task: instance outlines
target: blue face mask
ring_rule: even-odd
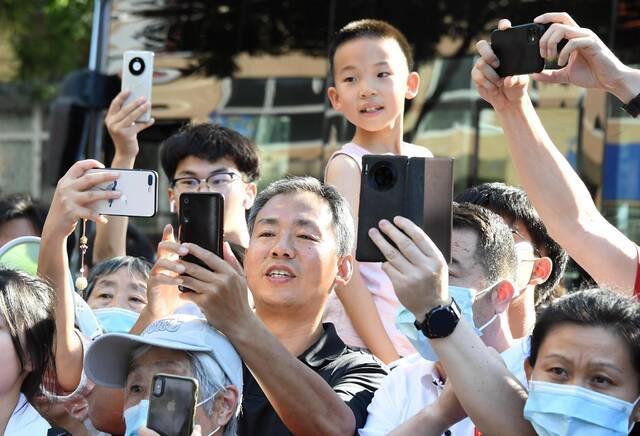
[[[139,313],[120,308],[103,308],[99,309],[95,309],[94,313],[100,325],[105,333],[128,333],[135,324],[139,316]]]
[[[497,318],[497,314],[496,314],[480,327],[476,327],[475,325],[473,313],[473,304],[476,299],[489,292],[495,285],[490,286],[480,291],[476,292],[469,288],[449,285],[448,290],[449,290],[449,294],[456,303],[460,309],[461,313],[470,325],[473,326],[477,334],[481,337],[483,330],[487,327]]]
[[[635,405],[617,398],[575,385],[568,385],[537,381],[529,381],[529,395],[524,408],[524,418],[530,421],[539,436],[563,436],[568,435],[605,436],[625,436],[630,432],[629,420]]]
[[[126,428],[124,436],[139,436],[139,429],[145,426],[146,428],[149,410],[149,400],[144,399],[137,404],[129,408],[124,411],[125,427]],[[215,395],[220,391],[217,391],[208,397],[195,405],[196,408],[200,406],[216,396]],[[219,430],[221,427],[220,425],[206,436],[210,436]]]
[[[455,300],[461,311],[462,315],[475,330],[478,336],[482,336],[482,331],[497,318],[497,313],[487,322],[479,328],[475,327],[472,308],[474,299],[490,291],[495,284],[476,293],[470,289],[451,285],[448,287],[450,296]],[[399,330],[405,334],[423,358],[430,361],[438,361],[439,359],[428,338],[414,336],[413,338],[409,336],[409,331],[405,330],[406,328],[410,329],[411,334],[415,333],[415,327],[413,326],[414,316],[403,306],[396,316],[396,324]],[[407,324],[411,327],[402,327]]]

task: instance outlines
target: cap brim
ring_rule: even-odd
[[[200,352],[212,352],[211,348],[179,343],[178,342],[140,336],[122,333],[111,333],[100,337],[93,342],[86,355],[84,369],[87,376],[100,386],[117,389],[124,387],[126,380],[131,355],[136,348],[144,345],[148,345],[175,350]]]

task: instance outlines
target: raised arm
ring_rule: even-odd
[[[355,259],[355,245],[354,247],[354,270],[351,278],[345,286],[336,286],[335,291],[343,306],[354,328],[366,346],[372,353],[387,365],[400,357],[384,327],[377,308],[360,272],[359,263]],[[360,179],[360,171],[356,163],[350,157],[339,155],[330,161],[327,167],[325,182],[334,186],[345,198],[349,203],[356,230],[357,229],[360,185],[352,181]]]
[[[345,435],[355,433],[356,421],[354,414],[341,398],[321,377],[290,353],[277,338],[273,336],[253,312],[248,303],[247,286],[241,267],[225,242],[224,255],[229,264],[212,253],[192,244],[187,244],[190,253],[204,261],[213,272],[187,262],[183,262],[186,268],[183,278],[185,285],[195,291],[182,294],[183,298],[196,303],[203,311],[209,323],[228,337],[259,384],[279,417],[289,430],[295,434]]]
[[[126,90],[120,92],[111,103],[105,119],[105,123],[114,144],[115,152],[111,167],[122,169],[133,169],[139,149],[137,137],[138,133],[155,123],[153,119],[145,123],[135,123],[136,119],[147,110],[149,104],[143,97],[125,106],[122,105],[131,92]],[[128,221],[128,217],[111,217],[107,223],[97,223],[93,254],[93,262],[95,263],[115,257],[126,255],[126,240]]]
[[[629,294],[634,290],[638,255],[637,246],[612,225],[600,214],[585,185],[555,146],[545,130],[526,92],[528,81],[526,76],[499,78],[495,71],[498,61],[489,44],[485,40],[476,44],[481,57],[473,68],[472,75],[481,96],[493,105],[501,125],[521,182],[532,203],[540,215],[550,234],[600,285],[612,287]],[[570,47],[572,37],[581,38],[568,26],[561,35],[570,40],[564,50]],[[503,29],[510,25],[507,20],[502,20],[499,27]]]
[[[43,229],[38,264],[38,275],[49,281],[56,292],[55,319],[56,326],[55,349],[55,362],[58,382],[62,389],[70,392],[75,390],[80,381],[83,364],[83,350],[81,341],[75,331],[74,322],[73,285],[70,281],[69,265],[66,249],[67,238],[73,231],[78,221],[83,218],[98,222],[106,220],[90,209],[90,203],[97,200],[118,198],[121,194],[117,191],[88,191],[92,186],[114,180],[115,176],[109,173],[93,174],[84,174],[90,168],[103,168],[102,164],[94,160],[86,160],[75,163],[57,184],[50,209]]]
[[[459,401],[474,423],[484,434],[497,435],[536,435],[532,428],[522,415],[527,394],[503,363],[482,341],[471,326],[462,318],[449,336],[430,340],[447,374],[447,383],[452,383]],[[411,311],[419,322],[423,322],[428,312],[437,306],[451,304],[448,292],[448,269],[446,261],[436,246],[421,229],[406,218],[396,217],[393,224],[385,220],[380,223],[380,230],[372,229],[369,234],[388,261],[384,263],[383,268],[390,278],[400,302]],[[400,248],[395,248],[382,237],[381,230]]]

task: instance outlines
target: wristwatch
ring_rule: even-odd
[[[415,327],[425,335],[429,339],[448,337],[455,329],[461,317],[461,313],[458,306],[452,298],[450,304],[437,306],[429,311],[426,316],[424,321],[420,323],[416,320],[414,323]]]
[[[640,113],[640,94],[638,94],[635,98],[631,99],[627,104],[622,107],[627,113],[633,117],[637,117]]]

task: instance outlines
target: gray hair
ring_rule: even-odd
[[[350,254],[353,248],[355,235],[354,225],[349,206],[344,197],[331,185],[325,184],[312,177],[291,177],[273,182],[258,194],[250,211],[248,221],[249,232],[252,234],[255,221],[258,214],[268,201],[277,195],[304,192],[310,192],[325,200],[331,211],[332,215],[332,220],[336,241],[337,256],[344,256]]]
[[[212,416],[216,397],[218,392],[225,390],[227,386],[231,385],[230,381],[218,364],[209,353],[184,351],[189,359],[193,373],[193,377],[198,381],[198,397],[197,401],[200,402],[216,393],[216,395],[204,402],[201,406],[208,416]],[[238,401],[234,415],[224,427],[223,436],[237,436],[237,421],[240,410],[242,394],[239,387],[237,387],[239,391]],[[131,355],[129,360],[130,364],[141,357],[155,347],[148,345],[142,345],[134,350]]]
[[[152,265],[147,261],[145,259],[131,256],[119,256],[99,262],[90,269],[88,280],[88,285],[84,292],[84,299],[88,300],[99,278],[106,275],[112,274],[122,268],[126,267],[128,271],[129,275],[135,275],[147,282]]]

